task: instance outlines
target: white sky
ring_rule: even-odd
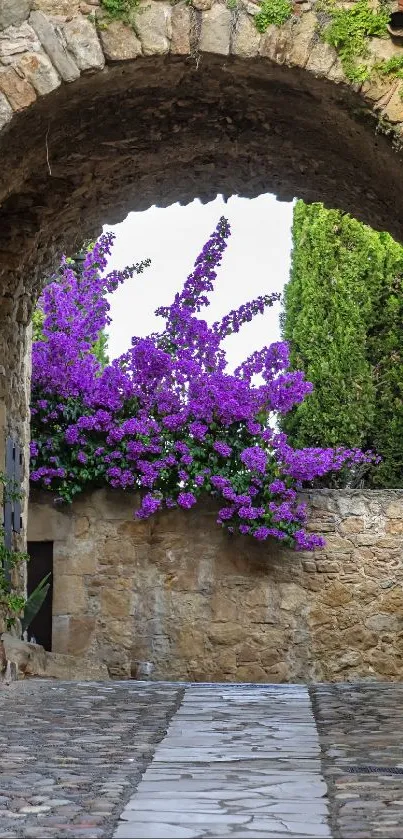
[[[177,204],[165,209],[153,207],[142,213],[130,213],[123,223],[111,227],[106,225],[103,230],[113,230],[117,236],[108,269],[125,266],[149,257],[152,265],[141,274],[128,281],[110,297],[112,322],[109,331],[109,353],[111,360],[129,349],[132,335],[144,336],[163,327],[163,319],[154,317],[154,310],[160,305],[170,304],[191,270],[195,259],[222,215],[229,219],[232,232],[217,278],[214,293],[210,294],[211,305],[200,313],[208,322],[213,322],[241,304],[262,294],[282,290],[289,273],[291,241],[292,203],[277,203],[275,196],[267,194],[251,200],[234,196],[225,204],[221,196],[204,206],[197,200],[184,207]],[[233,368],[254,351],[279,339],[279,318],[280,307],[277,303],[262,316],[256,316],[252,323],[246,324],[237,335],[230,336],[224,344],[230,367]]]

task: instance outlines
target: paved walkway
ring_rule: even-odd
[[[0,693],[0,839],[30,837],[88,839],[147,839],[231,837],[269,837],[353,839],[399,839],[403,834],[403,685],[382,683],[306,686],[232,685],[185,685],[162,683],[67,683],[34,681],[17,684]]]
[[[188,839],[199,837],[257,837],[272,836],[305,837],[327,837],[331,836],[327,821],[326,785],[322,778],[319,741],[307,689],[303,687],[259,686],[239,687],[189,687],[180,708],[172,721],[167,734],[155,751],[154,758],[133,796],[121,815],[123,822],[114,833],[115,839],[181,837]]]

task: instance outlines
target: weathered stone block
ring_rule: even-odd
[[[232,54],[246,58],[250,58],[258,54],[260,44],[261,36],[257,29],[253,20],[246,13],[242,13],[238,16],[234,35],[233,33],[231,50]]]
[[[136,27],[137,33],[140,39],[144,55],[161,55],[165,54],[169,51],[170,39],[172,34],[171,21],[171,7],[168,3],[158,2],[155,0],[144,0],[140,4],[136,16]]]
[[[50,16],[55,16],[59,17],[72,18],[78,16],[80,13],[80,4],[81,0],[33,0],[32,7],[35,10],[39,10]]]
[[[393,519],[401,519],[403,516],[403,499],[399,500],[393,501],[387,504],[385,511],[386,517]]]
[[[217,2],[212,8],[202,13],[201,30],[200,34],[199,49],[203,52],[213,53],[223,55],[228,55],[230,50],[231,13],[227,6]]]
[[[59,574],[80,576],[87,575],[95,575],[97,571],[97,554],[95,550],[83,550],[78,552],[76,546],[71,546],[70,551],[65,552],[64,547],[60,554],[58,547],[60,543],[54,542],[54,561],[55,573]]]
[[[207,633],[209,638],[213,643],[229,645],[234,645],[246,639],[248,633],[246,628],[235,624],[226,624],[212,625],[208,628]]]
[[[327,608],[318,604],[309,610],[307,617],[307,621],[309,626],[316,627],[320,627],[328,625],[336,627],[336,622],[334,617],[328,608]]]
[[[107,60],[111,62],[115,61],[130,60],[137,58],[142,52],[141,42],[135,33],[132,27],[126,25],[120,21],[113,21],[105,27],[101,29],[99,34],[104,54]]]
[[[329,560],[318,560],[316,563],[316,568],[319,573],[331,574],[338,573],[341,569],[340,563],[335,561]]]
[[[341,516],[344,518],[351,516],[359,516],[363,517],[365,514],[367,509],[364,501],[354,496],[349,495],[346,497],[341,494],[337,499],[337,506]]]
[[[0,59],[3,64],[14,64],[26,52],[32,52],[39,51],[41,46],[37,36],[33,28],[26,22],[19,27],[11,26],[0,33]]]
[[[297,613],[307,602],[307,595],[303,588],[293,583],[287,584],[280,584],[279,587],[281,598],[279,604],[279,608],[287,612]]]
[[[46,653],[42,646],[23,641],[7,633],[3,633],[2,638],[5,654],[7,659],[15,663],[20,673],[24,675],[44,675],[46,668]]]
[[[236,648],[236,653],[237,663],[242,664],[248,662],[253,662],[260,661],[261,655],[261,651],[247,642],[242,644]]]
[[[90,527],[90,522],[88,516],[78,516],[80,517],[75,517],[73,530],[75,538],[80,538],[88,534]]]
[[[260,55],[265,58],[272,60],[274,59],[276,47],[279,35],[279,30],[277,26],[271,25],[262,36],[260,44]]]
[[[0,130],[9,122],[12,116],[13,112],[12,108],[8,101],[4,95],[0,93]]]
[[[99,625],[102,629],[102,636],[105,650],[107,645],[109,648],[116,647],[118,656],[122,650],[128,650],[132,649],[135,639],[133,631],[127,620],[123,619],[106,619],[99,623]]]
[[[87,652],[90,648],[93,640],[95,629],[95,617],[93,616],[77,617],[71,616],[69,625],[68,646],[67,651],[71,654],[76,656]]]
[[[62,680],[81,681],[105,681],[109,679],[109,675],[106,665],[91,658],[59,654],[51,652],[46,654],[46,669],[44,675],[48,678],[53,678]]]
[[[46,504],[40,503],[30,502],[28,526],[28,532],[27,536],[29,541],[49,541],[64,540],[68,537],[71,526],[71,512],[69,508],[64,508],[63,511],[55,509],[50,498]]]
[[[398,675],[403,663],[400,658],[393,657],[385,653],[381,650],[375,649],[366,654],[366,659],[372,666],[376,673],[387,676],[394,676]]]
[[[188,55],[191,51],[191,14],[189,6],[186,2],[181,2],[174,5],[172,9],[172,28],[171,53],[178,55]]]
[[[403,518],[399,518],[391,519],[393,518],[386,520],[385,531],[386,533],[395,535],[399,535],[403,534]]]
[[[25,78],[21,78],[12,67],[2,69],[0,66],[0,89],[6,97],[14,111],[24,110],[36,100],[36,94],[34,88]]]
[[[345,605],[351,601],[353,594],[350,588],[343,584],[336,581],[329,584],[325,590],[321,592],[320,598],[321,602],[334,608]]]
[[[309,11],[301,16],[293,31],[293,36],[289,51],[287,55],[287,62],[291,65],[296,65],[304,68],[308,60],[316,32],[317,24],[317,18],[314,12]]]
[[[60,78],[46,54],[43,52],[27,53],[22,54],[18,61],[18,68],[32,85],[39,95],[46,95],[58,87],[61,82]]]
[[[215,593],[211,600],[211,612],[213,621],[232,622],[236,622],[238,612],[238,608],[236,604],[220,593]]]
[[[338,672],[343,671],[352,667],[358,666],[362,661],[362,656],[360,652],[352,650],[350,650],[331,661],[332,662],[328,661],[328,667],[331,672]]]
[[[276,649],[268,648],[262,650],[260,654],[260,662],[264,668],[272,668],[280,662],[284,657],[284,652]]]
[[[290,671],[288,665],[284,662],[280,662],[274,666],[266,669],[266,677],[264,681],[277,684],[286,682],[290,680]],[[307,682],[310,678],[306,675],[305,679]]]
[[[343,638],[339,638],[339,643],[340,647],[345,646],[353,648],[358,647],[364,650],[370,649],[378,644],[378,636],[376,633],[367,630],[359,624],[355,624],[347,629],[344,634]]]
[[[259,664],[255,663],[251,663],[240,666],[238,666],[236,670],[236,680],[240,682],[252,682],[263,683],[268,681],[268,679],[265,671]]]
[[[69,629],[71,617],[70,615],[53,615],[52,622],[52,651],[59,653],[68,653],[69,633]]]
[[[340,529],[342,533],[360,533],[364,531],[365,527],[365,523],[363,518],[358,516],[348,516],[342,520],[341,524]]]
[[[85,613],[87,605],[87,598],[83,578],[80,576],[68,575],[55,575],[53,586],[53,615],[60,615]]]
[[[131,595],[129,591],[105,588],[100,591],[100,601],[102,614],[106,617],[122,618],[128,616],[131,612]]]
[[[215,652],[213,660],[213,665],[215,674],[215,678],[220,679],[221,675],[224,677],[233,676],[237,670],[237,658],[235,652],[226,648],[222,648]]]
[[[69,52],[71,53],[78,67],[82,71],[90,71],[99,70],[103,68],[105,64],[105,60],[97,34],[95,27],[86,17],[76,17],[64,24],[63,28],[63,32]]]
[[[10,26],[17,26],[28,18],[31,6],[31,0],[0,0],[0,29],[5,29]]]
[[[379,599],[379,606],[382,613],[390,613],[400,615],[403,622],[403,589],[401,585],[393,587]]]
[[[393,614],[381,613],[374,613],[364,620],[365,626],[369,629],[377,632],[390,631],[397,631],[402,629],[403,623],[403,616]]]
[[[326,77],[336,60],[337,55],[335,49],[326,43],[321,42],[317,42],[312,49],[306,64],[306,69],[313,73],[316,77]]]
[[[65,82],[71,82],[75,80],[80,76],[80,72],[74,60],[68,52],[64,43],[55,28],[46,16],[40,11],[35,11],[30,15],[29,22],[41,43],[43,48],[51,60],[54,66],[62,78]]]

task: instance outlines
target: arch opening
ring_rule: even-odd
[[[122,221],[128,211],[188,202],[196,197],[205,202],[219,194],[252,197],[271,191],[282,201],[297,197],[343,209],[359,219],[402,239],[403,200],[401,154],[388,136],[377,133],[375,116],[358,92],[302,69],[258,57],[249,59],[203,53],[198,61],[188,56],[158,56],[114,64],[93,75],[87,75],[38,99],[34,105],[15,115],[0,136],[1,171],[0,176],[0,227],[1,235],[0,294],[1,345],[0,378],[0,436],[11,432],[25,445],[29,436],[29,343],[27,329],[43,276],[53,268],[62,251],[71,252],[87,237],[97,236],[103,223]]]
[[[139,59],[133,64],[113,66],[103,73],[87,77],[42,99],[32,108],[18,115],[0,141],[0,151],[3,162],[0,185],[3,202],[0,216],[3,258],[0,272],[5,296],[16,290],[22,276],[30,292],[37,293],[41,277],[63,249],[70,252],[84,237],[97,235],[103,222],[117,223],[131,210],[187,202],[197,197],[206,202],[220,193],[253,197],[271,191],[282,201],[297,197],[345,210],[360,219],[401,239],[403,210],[401,155],[385,136],[376,133],[376,124],[357,93],[298,69],[265,62],[205,55],[198,66],[192,61],[177,58]]]

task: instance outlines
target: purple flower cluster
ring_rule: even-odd
[[[323,544],[321,538],[306,531],[306,508],[298,502],[297,491],[303,483],[347,466],[353,470],[373,457],[354,450],[313,449],[292,450],[285,435],[273,430],[272,415],[287,412],[313,389],[301,372],[290,371],[288,345],[282,341],[254,353],[232,374],[228,371],[222,340],[278,300],[277,294],[263,296],[236,309],[211,327],[197,314],[207,305],[230,232],[228,222],[223,217],[196,261],[195,267],[171,305],[156,311],[166,321],[162,333],[132,338],[132,346],[123,356],[102,368],[94,353],[94,344],[110,322],[108,296],[126,279],[142,271],[146,263],[104,274],[114,238],[111,234],[103,235],[87,255],[81,271],[64,258],[59,277],[47,285],[40,302],[44,315],[43,338],[35,343],[33,353],[31,479],[69,501],[83,489],[106,485],[142,491],[142,501],[136,516],[142,520],[165,508],[191,509],[204,492],[224,501],[217,521],[229,531],[249,535],[260,541],[272,537],[300,550],[310,550]],[[252,383],[256,373],[260,384]]]

